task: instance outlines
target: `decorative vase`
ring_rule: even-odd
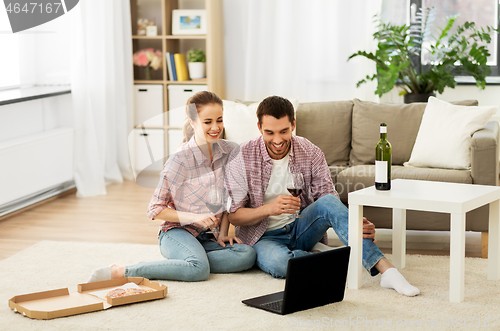
[[[411,93],[407,94],[404,95],[404,102],[407,103],[423,102],[427,102],[429,97],[432,96],[436,97],[435,96],[437,95],[433,92],[430,93],[420,94]]]
[[[206,76],[206,63],[204,62],[190,62],[188,63],[189,71],[189,75],[191,79],[196,79],[205,78]]]
[[[151,68],[149,65],[144,67],[144,79],[146,80],[150,80],[152,79],[152,75]]]

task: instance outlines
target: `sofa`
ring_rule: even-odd
[[[296,135],[305,137],[318,146],[324,153],[334,183],[343,203],[348,204],[348,193],[374,184],[375,170],[375,146],[379,139],[379,124],[386,121],[388,128],[388,139],[392,145],[392,179],[410,179],[488,185],[498,185],[499,175],[499,156],[498,152],[499,124],[495,121],[488,122],[484,128],[474,133],[472,137],[470,170],[463,170],[411,167],[403,166],[410,158],[426,106],[426,103],[401,104],[381,104],[354,99],[349,101],[299,103],[296,112]],[[406,228],[412,230],[450,231],[450,218],[449,214],[408,210]],[[488,205],[466,213],[466,230],[483,232],[483,243],[487,241],[488,223]],[[392,210],[387,208],[364,207],[364,215],[379,228],[392,228]],[[477,101],[465,100],[454,104],[469,106],[477,105]]]
[[[499,177],[499,122],[491,121],[472,135],[470,154],[470,169],[462,170],[422,167],[403,166],[410,159],[427,103],[397,104],[377,103],[358,100],[301,103],[296,99],[290,99],[296,111],[296,135],[307,138],[323,151],[336,189],[343,203],[348,205],[348,193],[357,190],[374,185],[375,171],[375,146],[379,139],[379,124],[386,121],[388,128],[387,136],[392,146],[392,164],[391,175],[392,179],[410,179],[486,185],[498,185]],[[260,135],[256,123],[256,111],[258,102],[224,100],[224,138],[239,143]],[[450,231],[450,214],[407,210],[406,230]],[[488,205],[466,213],[466,231],[482,232],[483,257],[487,257]],[[364,207],[364,215],[379,228],[392,229],[392,210],[387,208]],[[465,100],[452,103],[464,106],[478,106],[477,100]]]

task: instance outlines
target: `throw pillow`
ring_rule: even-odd
[[[223,100],[224,116],[225,139],[240,144],[245,141],[252,139],[261,135],[257,125],[258,120],[256,113],[257,108],[260,102],[249,103],[247,102],[236,102],[225,100]],[[289,99],[294,107],[295,113],[298,106],[298,99]]]
[[[472,134],[484,127],[493,114],[499,110],[500,106],[464,106],[454,105],[436,98],[430,97],[424,112],[418,134],[411,155],[410,159],[404,166],[428,167],[452,169],[470,169],[471,165],[470,150],[471,146]]]
[[[376,103],[354,99],[352,126],[352,148],[350,156],[351,161],[351,165],[375,164],[375,147],[380,138],[379,127],[382,122],[387,123],[388,132],[387,137],[392,145],[392,164],[401,165],[410,159],[411,152],[425,107],[425,103],[401,104],[396,104]]]

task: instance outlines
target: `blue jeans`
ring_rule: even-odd
[[[165,259],[151,262],[144,262],[125,267],[125,277],[144,277],[150,279],[189,281],[202,281],[207,279],[210,273],[226,273],[237,272],[249,269],[254,265],[256,257],[255,251],[248,245],[235,243],[232,247],[228,242],[224,248],[214,241],[210,240],[213,236],[202,233],[197,237],[195,237],[187,231],[181,228],[174,228],[160,234],[159,241],[160,250]]]
[[[311,253],[310,251],[315,244],[319,242],[328,229],[332,227],[344,245],[348,245],[348,209],[339,199],[330,194],[322,197],[307,207],[301,212],[302,218],[298,218],[293,222],[280,229],[273,230],[265,233],[253,247],[257,254],[257,267],[277,278],[285,278],[287,269],[288,260],[293,257],[303,256]],[[379,273],[374,266],[384,255],[374,243],[371,239],[363,239],[363,266],[374,276]]]

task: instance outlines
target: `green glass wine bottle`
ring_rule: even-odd
[[[387,139],[387,123],[380,123],[380,139],[375,148],[376,152],[375,165],[375,188],[378,190],[390,190],[391,186],[391,164],[392,160],[391,149],[391,145]]]

